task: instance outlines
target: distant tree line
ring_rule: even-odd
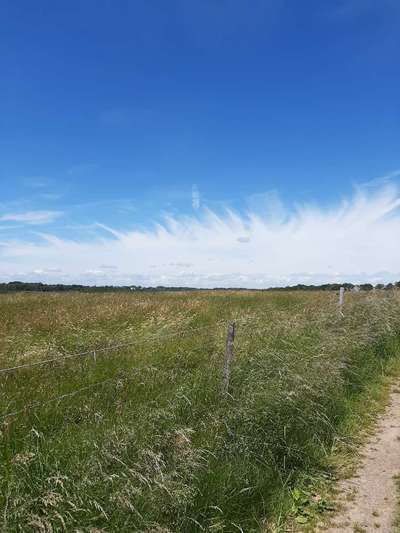
[[[192,287],[171,287],[167,286],[145,287],[133,285],[125,286],[115,286],[111,285],[99,286],[92,286],[76,284],[46,284],[38,282],[28,282],[15,281],[7,283],[0,283],[0,293],[27,292],[67,292],[71,291],[78,292],[143,292],[178,291],[211,290],[209,289],[199,289]],[[264,289],[229,288],[223,287],[211,289],[220,291],[235,290],[292,291],[296,290],[307,291],[325,290],[326,291],[337,291],[343,286],[347,291],[354,290],[369,291],[373,289],[388,290],[396,288],[400,288],[400,280],[399,282],[384,284],[381,283],[374,285],[367,283],[357,285],[350,283],[332,283],[317,285],[312,285],[298,284],[293,286],[275,287]]]
[[[384,284],[379,284],[373,285],[369,283],[360,284],[344,283],[335,283],[316,285],[308,285],[298,284],[294,286],[278,287],[268,290],[281,290],[285,291],[301,290],[305,291],[310,290],[323,290],[338,291],[340,287],[344,287],[348,291],[354,290],[369,291],[374,289],[383,289],[388,290],[396,288],[400,288],[400,280],[399,282]]]
[[[179,287],[166,287],[162,286],[152,287],[145,287],[132,285],[126,286],[115,286],[111,285],[99,286],[75,284],[46,284],[39,282],[29,282],[14,281],[6,283],[0,283],[0,293],[9,292],[67,292],[71,291],[78,292],[105,292],[150,291],[171,291],[196,290],[195,288]]]

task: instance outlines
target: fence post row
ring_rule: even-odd
[[[231,322],[228,327],[225,355],[224,357],[223,376],[223,392],[226,393],[229,387],[230,369],[230,363],[233,356],[233,352],[235,333],[235,322]]]

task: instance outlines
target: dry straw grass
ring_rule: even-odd
[[[398,349],[400,298],[396,292],[346,295],[345,318],[338,318],[335,294],[327,293],[194,292],[146,294],[22,294],[0,297],[0,341],[1,367],[95,347],[137,340],[205,327],[191,334],[157,340],[89,358],[77,358],[1,376],[0,401],[2,412],[13,410],[33,401],[41,402],[115,375],[114,380],[99,388],[2,421],[1,434],[0,520],[4,531],[144,531],[148,532],[235,531],[260,531],[287,514],[290,490],[303,479],[331,472],[327,458],[333,448],[348,440],[349,420],[364,413],[355,410],[354,401],[382,376]],[[229,394],[221,395],[221,374],[227,321],[237,318],[238,328]]]

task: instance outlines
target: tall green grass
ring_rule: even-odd
[[[353,416],[354,401],[384,374],[389,360],[399,352],[400,298],[396,292],[346,295],[345,318],[338,318],[334,293],[278,293],[192,292],[188,293],[124,294],[13,295],[0,297],[0,333],[1,367],[44,359],[51,354],[60,356],[61,361],[0,375],[0,412],[15,411],[32,402],[42,402],[112,377],[111,382],[1,420],[0,520],[4,531],[124,531],[129,532],[266,531],[280,518],[288,515],[288,494],[306,476],[329,472],[328,455],[340,439],[346,438],[347,421]],[[229,394],[221,393],[221,378],[227,322],[237,319],[237,333]],[[134,341],[139,344],[92,356],[61,360],[64,353]]]

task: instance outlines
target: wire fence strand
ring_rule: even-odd
[[[103,380],[84,386],[64,394],[56,396],[42,402],[38,401],[27,404],[16,410],[0,414],[0,420],[11,417],[13,417],[31,410],[36,410],[42,407],[69,397],[72,397],[82,392],[123,379],[128,378],[145,370],[157,370],[157,367],[151,366],[144,367],[117,372],[112,376]]]
[[[120,375],[118,376],[114,376],[105,380],[88,385],[67,393],[49,399],[43,402],[36,402],[29,404],[27,404],[18,410],[12,411],[6,413],[0,414],[0,419],[4,419],[18,415],[34,409],[40,408],[48,404],[70,397],[74,396],[82,392],[105,384],[113,381],[121,377]]]
[[[150,336],[144,339],[133,341],[125,342],[113,345],[93,347],[81,352],[69,353],[58,356],[29,363],[24,363],[10,367],[0,368],[0,374],[7,374],[18,370],[40,366],[51,363],[59,363],[70,358],[90,356],[99,353],[104,353],[124,348],[143,345],[150,342],[156,342],[170,339],[171,338],[188,335],[195,332],[208,329],[212,329],[210,325],[207,325],[176,332],[164,335],[158,335]],[[230,320],[238,324],[242,324],[243,326],[251,324],[254,322],[260,323],[260,316],[248,315],[250,316],[235,317]],[[216,327],[224,325],[227,325],[228,321],[221,321],[213,326]]]
[[[21,369],[34,367],[54,362],[61,362],[67,359],[78,357],[83,357],[99,353],[114,351],[121,348],[143,345],[150,342],[154,342],[163,341],[171,338],[188,335],[199,331],[210,330],[216,331],[219,326],[227,325],[228,321],[219,321],[212,325],[201,326],[171,333],[164,335],[157,335],[139,340],[100,347],[94,347],[81,352],[71,353],[35,362],[18,365],[12,367],[0,368],[0,374],[5,374]],[[31,410],[35,410],[47,405],[76,395],[88,390],[105,385],[119,379],[125,378],[136,372],[142,371],[143,369],[132,369],[128,371],[120,371],[108,378],[79,388],[64,394],[56,396],[42,402],[39,401],[27,404],[20,408],[15,410],[0,414],[0,420],[16,416]],[[247,325],[255,322],[259,323],[260,317],[252,315],[232,318],[230,322],[234,321],[237,324]]]
[[[30,363],[25,363],[11,367],[0,368],[0,374],[9,373],[18,370],[43,365],[54,362],[61,362],[66,359],[89,356],[94,354],[108,352],[127,347],[143,345],[147,343],[161,341],[179,336],[184,336],[199,331],[212,328],[209,326],[200,326],[202,327],[192,328],[182,331],[160,336],[155,336],[137,341],[133,341],[100,347],[94,347],[84,351],[80,352],[66,354],[59,356]]]

